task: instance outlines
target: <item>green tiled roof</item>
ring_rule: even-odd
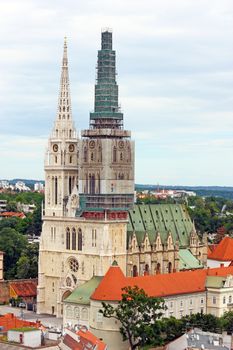
[[[199,261],[199,260],[194,257],[189,249],[180,249],[179,252],[179,270],[192,269],[204,268],[203,267],[203,266]]]
[[[218,276],[207,276],[206,283],[206,287],[213,288],[223,288],[224,283],[226,279],[226,277]]]
[[[186,208],[184,205],[176,204],[142,204],[136,205],[129,211],[129,221],[127,230],[128,232],[128,239],[134,233],[136,234],[138,241],[139,246],[143,240],[146,233],[148,234],[151,243],[154,243],[159,231],[161,237],[162,243],[165,243],[170,231],[173,238],[174,244],[177,240],[180,247],[185,247],[189,246],[189,240],[190,234],[193,228],[193,225],[190,218]]]
[[[93,276],[90,280],[78,287],[64,300],[64,302],[69,303],[85,304],[88,305],[90,304],[90,298],[94,291],[96,289],[103,277],[97,276]]]

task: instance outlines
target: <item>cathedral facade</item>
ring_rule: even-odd
[[[40,243],[37,306],[37,312],[54,314],[60,317],[63,313],[63,301],[77,287],[95,276],[103,276],[115,259],[125,274],[135,276],[144,274],[165,273],[185,268],[186,263],[195,265],[200,269],[206,263],[205,242],[200,242],[188,215],[181,207],[164,209],[158,208],[134,206],[134,143],[131,139],[131,132],[123,129],[123,116],[118,101],[118,86],[116,80],[116,55],[112,47],[112,33],[108,30],[102,32],[101,48],[98,52],[97,71],[97,79],[95,87],[95,95],[94,112],[90,113],[89,129],[81,131],[81,138],[77,134],[72,117],[66,40],[64,46],[57,114],[53,129],[49,139],[45,159],[45,201],[43,209],[43,223]],[[195,261],[187,257],[189,253],[181,252],[181,248],[189,250]]]

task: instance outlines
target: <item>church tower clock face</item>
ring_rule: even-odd
[[[58,146],[59,145],[55,144],[53,146],[53,151],[56,152],[58,151]]]

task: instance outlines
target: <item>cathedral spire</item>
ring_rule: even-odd
[[[71,106],[71,99],[70,95],[69,78],[68,66],[67,49],[67,41],[65,36],[64,41],[64,46],[63,53],[62,66],[60,84],[60,89],[58,101],[57,120],[58,121],[65,121],[70,120],[72,119]]]
[[[97,72],[97,79],[95,87],[95,101],[94,112],[90,114],[90,123],[93,128],[100,128],[121,129],[123,125],[123,113],[121,113],[118,101],[118,86],[116,80],[116,55],[114,50],[112,50],[112,33],[109,29],[102,31],[101,40],[101,50],[98,51]]]

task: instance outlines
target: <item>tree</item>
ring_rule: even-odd
[[[131,350],[133,350],[148,343],[153,343],[159,334],[159,323],[158,321],[161,317],[166,307],[163,299],[152,297],[148,297],[144,290],[140,289],[136,286],[132,287],[129,286],[122,289],[122,299],[115,308],[111,304],[102,303],[103,309],[100,311],[104,317],[117,319],[121,323],[120,330],[124,341],[128,339]]]
[[[16,264],[24,248],[25,249],[27,245],[27,239],[21,234],[14,229],[9,227],[6,227],[1,230],[0,231],[0,250],[4,251],[5,252],[4,261],[4,270],[5,278],[7,279],[14,278],[15,276],[16,268]]]

